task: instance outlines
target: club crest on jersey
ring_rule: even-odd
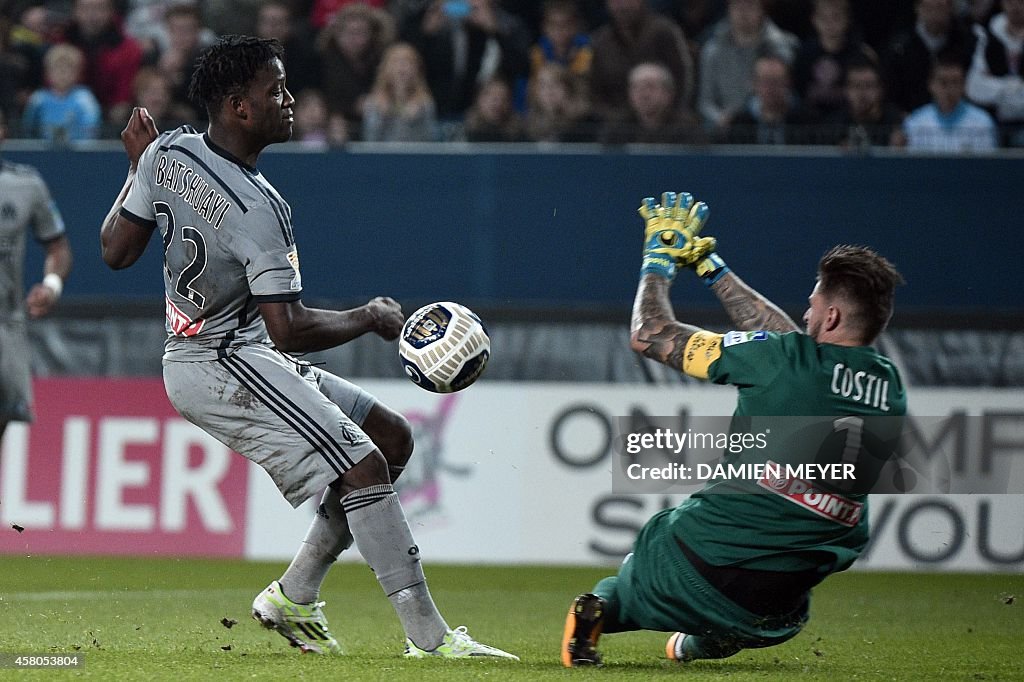
[[[723,347],[727,347],[753,341],[762,341],[767,339],[767,331],[730,331],[724,335],[723,343]]]
[[[294,249],[287,253],[286,257],[294,272],[294,276],[291,282],[290,288],[294,291],[301,290],[301,277],[299,267],[299,258],[297,253],[297,249]]]

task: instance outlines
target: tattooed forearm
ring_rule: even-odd
[[[674,316],[668,294],[669,282],[661,277],[648,275],[642,279],[635,299],[631,324],[631,345],[634,350],[649,358],[678,369],[682,368],[684,350],[690,337],[698,328],[677,321]]]
[[[746,284],[733,273],[728,273],[711,287],[727,312],[737,329],[746,331],[757,330],[775,331],[783,333],[800,330],[795,322],[784,312]]]

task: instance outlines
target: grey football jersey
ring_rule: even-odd
[[[138,164],[136,177],[120,211],[122,216],[141,226],[161,231],[163,249],[167,340],[164,358],[173,361],[211,359],[245,343],[271,343],[257,303],[298,300],[302,288],[297,251],[293,239],[290,207],[262,175],[213,143],[206,134],[199,134],[187,126],[161,134],[144,152]]]
[[[64,223],[44,181],[36,170],[30,166],[0,161],[0,320],[24,319],[24,262],[27,229],[31,227],[35,239],[44,244],[65,234]]]

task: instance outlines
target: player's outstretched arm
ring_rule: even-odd
[[[783,333],[800,330],[795,322],[777,306],[748,285],[733,272],[727,272],[710,286],[728,314],[735,328],[742,331],[762,330]]]
[[[631,321],[631,348],[636,352],[678,370],[683,371],[684,351],[692,335],[702,330],[695,326],[679,322],[674,315],[669,296],[671,281],[663,276],[651,273],[642,275],[634,302]]]
[[[312,352],[336,347],[370,332],[377,334],[386,340],[394,340],[400,333],[405,320],[399,303],[388,297],[377,297],[362,306],[348,310],[340,311],[305,307],[300,301],[263,303],[258,304],[273,344],[281,351],[292,353]]]
[[[637,353],[682,371],[684,351],[691,336],[701,330],[697,327],[679,322],[675,317],[669,296],[671,284],[679,267],[686,267],[705,257],[714,249],[714,239],[698,237],[708,215],[708,207],[701,202],[695,204],[691,194],[667,192],[662,194],[662,203],[658,205],[652,197],[644,199],[638,211],[645,222],[643,256],[640,280],[634,302],[631,321],[631,346]]]

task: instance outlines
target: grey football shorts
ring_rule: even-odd
[[[248,345],[233,351],[229,356],[215,360],[192,362],[163,361],[164,384],[170,401],[183,417],[266,470],[289,503],[296,507],[323,490],[377,447],[360,427],[377,400],[361,388],[322,369],[297,361],[267,346]]]
[[[30,354],[24,322],[0,321],[0,422],[17,421],[32,421],[32,414],[30,408],[32,397],[30,369]]]

